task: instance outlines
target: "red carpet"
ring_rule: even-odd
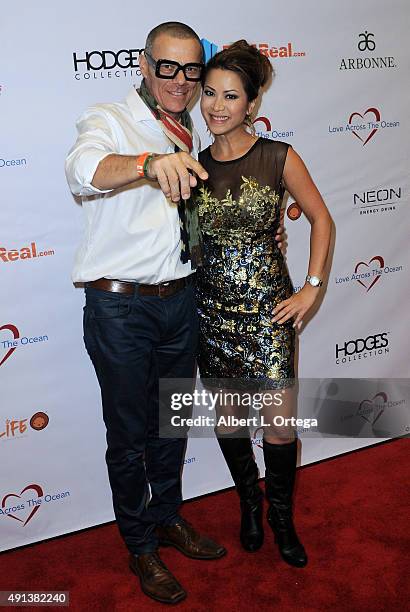
[[[239,610],[322,611],[388,611],[409,609],[410,593],[408,583],[409,558],[408,509],[410,466],[408,459],[409,439],[400,439],[300,469],[298,473],[295,516],[299,532],[309,554],[309,565],[303,569],[293,569],[282,562],[274,546],[272,533],[268,531],[263,549],[254,555],[242,551],[237,538],[239,518],[237,497],[233,491],[216,494],[185,504],[183,514],[190,521],[223,543],[230,551],[226,557],[217,561],[195,561],[187,559],[173,549],[164,549],[161,556],[188,591],[188,599],[173,608],[183,611],[214,611],[235,612]],[[33,590],[70,590],[70,611],[120,611],[174,609],[151,601],[140,592],[137,580],[127,569],[127,555],[114,523],[0,555],[0,589]]]

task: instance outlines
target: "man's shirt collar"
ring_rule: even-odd
[[[126,97],[126,102],[131,111],[133,116],[136,121],[146,121],[148,120],[155,121],[154,116],[151,111],[143,101],[136,90],[134,86],[133,86],[128,93]]]

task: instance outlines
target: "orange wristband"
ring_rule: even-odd
[[[137,156],[136,160],[137,168],[137,172],[139,177],[145,177],[145,163],[147,159],[147,157],[151,155],[151,153],[147,152],[145,152]]]

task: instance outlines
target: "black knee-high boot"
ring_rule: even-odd
[[[218,442],[233,479],[240,499],[241,517],[240,540],[244,549],[250,552],[255,552],[262,546],[264,537],[263,526],[263,493],[258,484],[258,469],[253,454],[252,445],[247,428],[230,435],[218,436]],[[239,435],[248,437],[235,437]]]
[[[266,473],[265,478],[265,485],[266,497],[269,503],[267,518],[275,536],[275,540],[278,545],[281,556],[288,564],[298,567],[304,567],[307,563],[307,555],[299,540],[294,527],[292,515],[292,498],[295,480],[297,453],[297,441],[295,440],[290,443],[282,444],[271,444],[263,440],[263,447]]]

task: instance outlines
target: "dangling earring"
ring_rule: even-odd
[[[256,135],[256,131],[254,125],[252,121],[251,115],[248,113],[247,113],[244,120],[244,124],[248,127],[252,135],[254,136]]]

